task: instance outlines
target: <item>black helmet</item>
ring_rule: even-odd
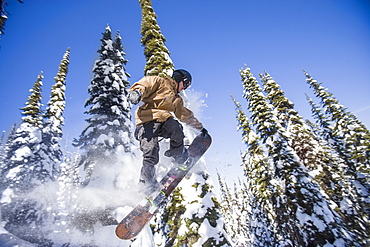
[[[178,83],[181,83],[179,82],[183,81],[183,86],[184,84],[185,89],[189,87],[190,86],[192,82],[192,78],[191,74],[187,71],[183,69],[178,69],[173,72],[172,78]]]

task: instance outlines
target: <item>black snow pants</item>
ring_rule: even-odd
[[[184,151],[184,138],[183,127],[178,121],[171,117],[164,122],[153,121],[140,125],[136,128],[135,135],[136,139],[140,142],[140,149],[143,153],[143,165],[141,171],[141,175],[140,180],[145,183],[156,183],[155,173],[156,169],[155,166],[159,161],[159,137],[170,138],[170,152],[174,157],[182,155]]]

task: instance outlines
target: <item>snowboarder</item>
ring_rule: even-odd
[[[207,131],[203,126],[194,116],[193,112],[185,107],[183,100],[178,93],[186,89],[191,85],[192,78],[189,72],[183,69],[174,70],[172,77],[163,78],[158,76],[145,76],[137,82],[133,84],[129,91],[128,100],[134,104],[138,104],[141,100],[144,104],[136,109],[136,124],[135,137],[140,143],[140,149],[143,153],[143,161],[139,183],[141,188],[141,192],[148,195],[158,189],[159,185],[155,175],[156,171],[155,165],[159,162],[159,137],[170,138],[170,149],[163,154],[168,157],[172,157],[174,162],[180,164],[186,161],[188,154],[187,150],[184,146],[184,138],[183,127],[178,121],[174,119],[174,115],[180,121],[193,127],[206,136]]]

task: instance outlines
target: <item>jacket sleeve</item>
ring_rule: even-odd
[[[157,90],[158,85],[159,84],[155,83],[155,77],[151,76],[145,76],[137,82],[132,85],[129,91],[140,91],[142,94],[142,98],[146,98],[149,95],[154,91]]]
[[[180,121],[185,123],[199,130],[203,129],[203,126],[201,122],[200,123],[196,117],[195,119],[193,112],[184,106],[184,104],[183,100],[180,96],[174,101],[175,109],[174,114]]]

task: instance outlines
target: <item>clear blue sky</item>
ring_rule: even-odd
[[[230,93],[246,107],[247,102],[243,99],[239,71],[245,63],[249,66],[256,77],[265,70],[277,81],[303,117],[310,118],[311,113],[303,92],[313,95],[305,82],[302,68],[331,91],[343,105],[354,112],[370,129],[370,2],[363,0],[177,0],[152,0],[162,32],[167,39],[166,43],[176,67],[189,69],[193,76],[193,90],[209,96],[203,98],[207,105],[199,117],[214,138],[213,144],[206,156],[209,169],[213,174],[216,169],[224,176],[229,174],[233,180],[241,162],[240,151],[244,151],[244,146],[241,142],[241,134],[237,132],[234,106],[230,98]],[[137,0],[24,0],[24,5],[15,0],[8,0],[9,19],[6,24],[5,34],[0,41],[0,130],[9,131],[13,123],[20,122],[21,110],[40,71],[44,72],[43,102],[46,106],[62,55],[70,46],[71,54],[67,85],[64,136],[68,142],[79,135],[85,126],[84,103],[88,96],[87,91],[92,75],[91,70],[101,44],[100,39],[107,23],[111,27],[113,35],[120,30],[128,64],[125,69],[132,75],[129,82],[133,83],[142,77],[145,62],[140,40],[141,9]]]

